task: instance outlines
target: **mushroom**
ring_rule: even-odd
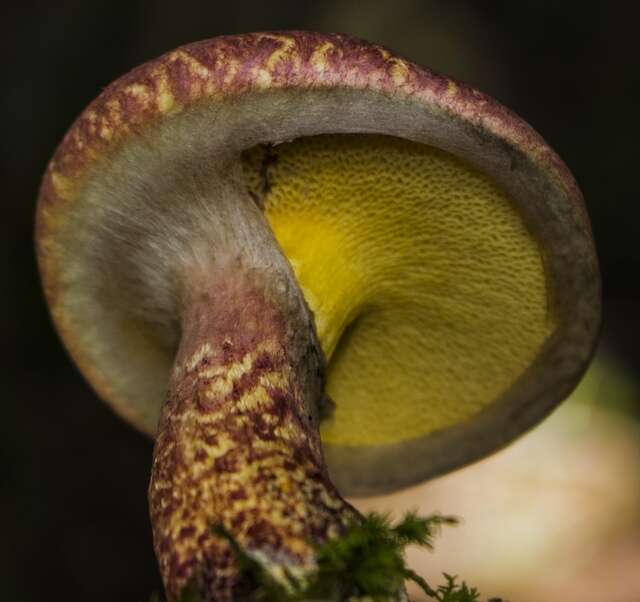
[[[229,35],[184,46],[136,69],[107,87],[73,124],[46,170],[38,204],[37,241],[39,264],[53,319],[70,355],[101,398],[133,425],[156,439],[149,495],[155,549],[168,596],[173,600],[190,584],[207,600],[230,600],[240,585],[230,546],[211,530],[219,523],[276,578],[307,575],[315,568],[314,545],[339,535],[359,515],[340,495],[382,494],[471,462],[502,447],[544,418],[577,384],[591,356],[599,324],[599,276],[590,228],[579,189],[562,161],[526,123],[488,96],[398,57],[384,48],[345,36],[302,32]]]

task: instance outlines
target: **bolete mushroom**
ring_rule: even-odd
[[[590,229],[580,192],[563,162],[527,124],[486,95],[397,57],[384,48],[341,35],[287,32],[226,36],[184,46],[130,72],[105,89],[76,120],[47,167],[39,199],[37,230],[39,263],[54,321],[74,361],[100,396],[133,425],[156,438],[149,498],[156,553],[168,596],[174,600],[189,583],[207,600],[229,600],[238,582],[229,545],[210,529],[219,523],[274,575],[304,575],[314,567],[314,544],[339,535],[358,514],[340,495],[374,494],[406,486],[474,460],[503,446],[542,419],[576,384],[590,359],[599,323],[599,276]]]

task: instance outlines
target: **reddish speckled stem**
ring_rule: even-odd
[[[241,585],[229,545],[211,532],[213,525],[222,524],[246,551],[262,561],[276,578],[283,576],[283,567],[300,576],[314,567],[313,545],[340,534],[357,513],[339,496],[327,476],[320,445],[315,407],[322,392],[322,363],[313,334],[299,333],[294,313],[254,275],[250,277],[229,271],[215,278],[216,292],[200,293],[189,300],[183,322],[183,336],[174,369],[156,443],[149,494],[156,553],[169,599],[176,599],[187,585],[194,588],[204,601],[230,601]]]

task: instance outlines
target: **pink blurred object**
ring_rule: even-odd
[[[461,517],[463,522],[456,528],[447,528],[436,541],[436,551],[409,550],[409,565],[433,585],[443,583],[442,572],[458,575],[470,585],[478,587],[485,597],[500,596],[516,602],[640,602],[640,433],[637,424],[606,402],[630,398],[637,402],[637,390],[610,361],[599,358],[573,396],[541,425],[508,448],[481,462],[426,484],[387,496],[352,501],[362,511],[386,511],[397,517],[410,509],[417,509],[422,515],[437,512]],[[415,589],[409,589],[413,600],[428,600]]]

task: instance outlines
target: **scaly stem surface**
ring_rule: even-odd
[[[215,286],[197,285],[185,300],[181,340],[156,441],[149,498],[156,553],[169,599],[176,600],[187,585],[195,590],[203,601],[230,601],[243,588],[229,543],[212,532],[215,525],[222,525],[245,550],[279,580],[286,581],[287,573],[301,578],[315,568],[314,546],[340,534],[358,513],[342,499],[328,478],[319,441],[317,408],[323,392],[323,361],[308,318],[302,320],[296,300],[277,277],[231,263],[208,275]]]

